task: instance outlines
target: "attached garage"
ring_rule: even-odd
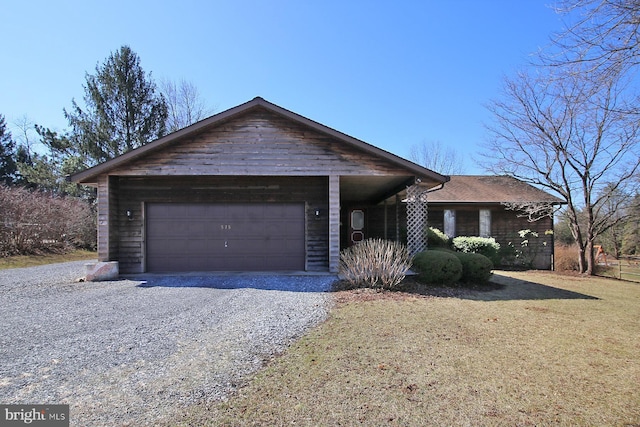
[[[305,210],[303,204],[253,203],[216,204],[197,203],[148,203],[146,207],[146,222],[147,272],[229,271],[271,271],[286,270],[305,271]]]
[[[408,187],[434,188],[447,182],[447,177],[259,98],[247,102],[72,176],[72,181],[97,187],[98,209],[98,257],[100,261],[118,261],[120,273],[223,271],[293,271],[338,272],[340,249],[350,243],[340,237],[350,224],[341,222],[341,213],[370,206],[383,206],[382,224],[371,218],[364,220],[372,229],[384,230],[379,237],[400,239],[401,203]]]

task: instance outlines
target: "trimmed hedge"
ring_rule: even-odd
[[[500,248],[500,244],[496,242],[494,238],[472,237],[460,236],[455,238],[452,240],[455,251],[469,253],[475,253],[483,255],[490,259],[494,265],[500,265],[500,257],[499,252]]]
[[[428,227],[427,230],[428,247],[439,248],[451,248],[451,239],[445,234],[437,228]]]
[[[434,250],[418,253],[414,258],[413,265],[418,272],[418,280],[424,283],[433,284],[453,285],[457,283],[462,276],[462,264],[456,255],[447,251]]]
[[[474,253],[469,253],[457,252],[455,253],[462,265],[462,274],[461,281],[468,284],[476,284],[480,285],[487,284],[492,274],[493,264],[490,259],[483,255]]]

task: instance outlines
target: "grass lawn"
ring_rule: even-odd
[[[41,265],[64,262],[97,259],[97,253],[95,252],[82,250],[77,250],[71,253],[63,254],[29,255],[6,257],[0,257],[0,270],[4,269],[30,267]]]
[[[449,296],[378,293],[363,291],[338,292],[334,294],[337,302],[328,320],[299,341],[262,371],[227,402],[192,407],[179,419],[170,420],[171,425],[279,426],[284,425],[326,426],[525,425],[640,426],[640,285],[607,279],[564,276],[541,272],[501,272],[494,277],[504,288],[484,292],[470,291]]]

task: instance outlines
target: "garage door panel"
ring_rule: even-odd
[[[175,204],[147,204],[147,271],[257,271],[280,270],[303,270],[305,255],[305,235],[304,204]]]

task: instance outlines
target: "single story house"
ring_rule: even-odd
[[[74,182],[96,187],[98,202],[98,261],[117,261],[121,273],[207,271],[338,271],[340,249],[352,243],[376,235],[393,239],[399,237],[401,223],[409,225],[411,236],[426,225],[426,203],[418,190],[411,198],[414,210],[400,209],[409,189],[433,189],[442,186],[449,178],[262,99],[258,97],[72,176]],[[420,250],[419,244],[414,244],[414,251]]]
[[[552,269],[554,240],[553,231],[553,208],[566,202],[516,178],[505,176],[488,176],[452,175],[449,182],[442,188],[428,194],[429,211],[428,223],[430,227],[438,228],[450,237],[463,236],[474,236],[493,237],[501,246],[504,254],[509,254],[509,247],[513,250],[512,257],[518,250],[520,259],[504,259],[508,263],[529,263],[534,267],[540,269]],[[523,205],[547,207],[549,215],[539,218],[529,218],[522,210],[514,209]],[[526,235],[520,236],[519,231],[530,230]]]

